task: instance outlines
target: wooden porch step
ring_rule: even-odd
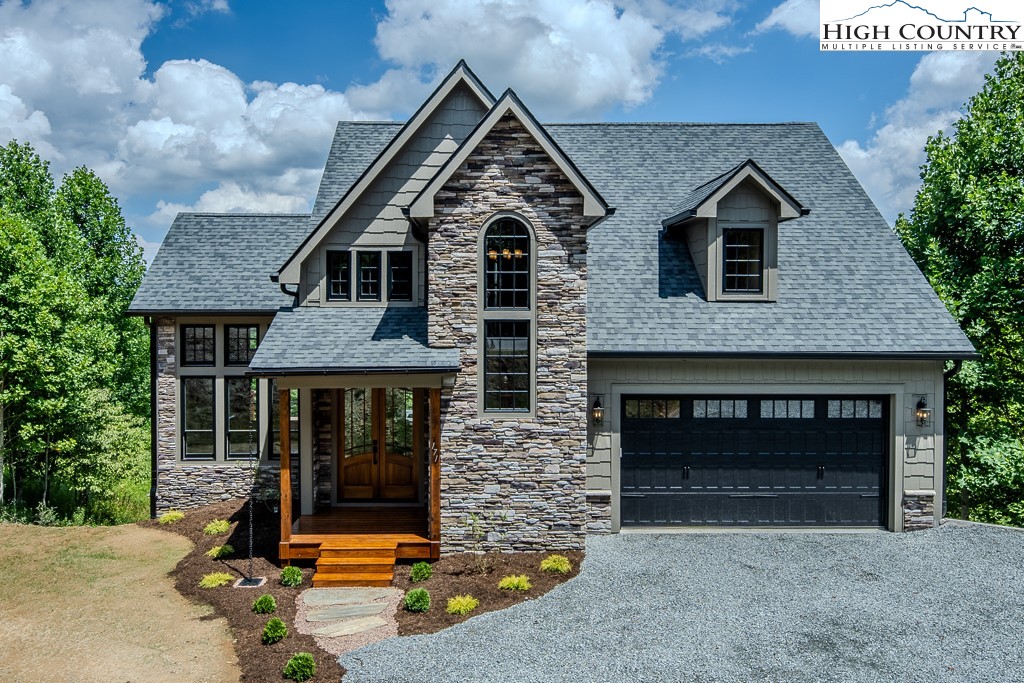
[[[390,545],[378,547],[331,547],[321,544],[319,556],[321,558],[343,559],[344,558],[377,558],[387,560],[393,565],[396,555],[397,545],[392,543]]]
[[[348,535],[334,538],[320,544],[313,583],[314,587],[386,587],[391,585],[398,546],[398,540],[394,538],[359,535]]]
[[[394,563],[394,558],[356,557],[321,557],[316,561],[317,572],[336,574],[341,573],[385,573],[393,571]]]
[[[313,579],[313,587],[390,587],[393,577],[392,573],[383,574],[373,573],[351,574],[334,575],[317,572]]]

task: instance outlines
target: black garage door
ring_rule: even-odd
[[[881,397],[667,396],[623,396],[621,439],[621,521],[623,525],[884,526],[885,477],[888,425],[887,401]]]

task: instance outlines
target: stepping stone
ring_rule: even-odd
[[[304,604],[311,607],[363,603],[386,597],[391,589],[382,588],[316,588],[306,590],[302,595]]]
[[[334,637],[357,634],[385,625],[387,623],[384,619],[374,616],[369,616],[356,619],[349,620],[322,627],[312,632],[313,635],[317,635],[330,637]]]
[[[370,603],[368,604],[337,605],[324,608],[309,612],[306,617],[307,621],[314,622],[329,621],[380,614],[388,604],[384,603]]]

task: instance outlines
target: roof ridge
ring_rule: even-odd
[[[298,217],[309,218],[311,213],[268,212],[199,212],[181,211],[180,215],[197,216],[234,217]]]
[[[750,122],[730,122],[658,121],[634,121],[630,122],[616,121],[605,122],[596,121],[592,122],[544,122],[543,126],[667,126],[691,126],[695,127],[712,126],[743,126],[747,127],[756,126],[796,126],[819,125],[816,121]]]

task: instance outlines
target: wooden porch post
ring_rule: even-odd
[[[292,498],[291,491],[290,458],[291,447],[290,440],[291,427],[290,404],[290,391],[286,389],[279,391],[279,428],[280,450],[280,478],[279,482],[280,498],[279,502],[281,527],[280,534],[279,557],[283,565],[290,565],[290,544],[292,520]]]
[[[440,388],[431,388],[429,395],[429,440],[430,448],[428,452],[430,472],[430,524],[431,558],[437,560],[440,556],[441,524],[440,515],[440,475],[441,435],[440,424],[441,392]]]

